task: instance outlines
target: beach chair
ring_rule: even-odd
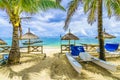
[[[115,56],[120,56],[120,52],[118,52],[119,44],[115,44],[108,43],[106,44],[105,44],[104,48],[105,46],[106,55],[108,56],[112,56],[110,57]]]
[[[6,60],[8,59],[9,55],[10,54],[3,54],[3,59]]]
[[[88,62],[88,61],[90,61],[108,70],[115,71],[117,70],[117,66],[110,63],[99,59],[90,55],[88,52],[85,52],[84,47],[83,46],[77,46],[76,50],[79,50],[80,53],[79,53],[80,58],[84,61]],[[74,47],[73,48],[74,48]],[[79,47],[80,47],[80,48]],[[74,50],[75,50],[75,49]],[[82,52],[81,52],[82,51]]]
[[[79,73],[81,73],[82,67],[82,65],[74,58],[73,58],[71,54],[67,53],[66,52],[66,56],[69,62],[75,70]]]
[[[2,65],[6,64],[9,56],[9,54],[3,54],[3,57],[0,61],[0,65]]]
[[[66,53],[66,56],[68,60],[74,69],[79,73],[81,73],[82,66],[81,65],[75,58],[79,56],[80,50],[83,50],[79,48],[83,48],[80,46],[75,46],[71,45],[70,48],[71,49],[71,53]]]
[[[78,56],[84,61],[91,61],[92,59],[91,60],[92,56],[86,52],[85,51],[83,46],[71,46],[71,55],[74,56]]]
[[[85,52],[83,46],[75,46],[71,45],[70,47],[71,51],[71,55],[74,56],[79,56],[80,52]]]

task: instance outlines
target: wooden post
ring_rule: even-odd
[[[69,41],[69,54],[70,52],[70,39]]]
[[[30,53],[30,40],[29,38],[28,47],[28,53]]]
[[[75,39],[74,41],[74,47],[75,45]]]
[[[69,41],[69,54],[70,52],[70,39]],[[69,35],[71,32],[69,28],[69,30]]]
[[[62,54],[62,47],[61,49],[62,43],[61,37],[62,37],[60,34],[60,45],[61,51],[60,51]]]
[[[61,46],[61,54],[62,52],[62,44]]]
[[[41,52],[43,55],[43,44],[41,47]]]

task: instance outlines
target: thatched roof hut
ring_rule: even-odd
[[[0,45],[7,45],[7,43],[1,39],[0,40]]]
[[[30,28],[29,28],[27,33],[23,35],[21,39],[25,40],[30,39],[36,39],[40,38],[36,35],[30,32]]]
[[[61,40],[68,40],[69,42],[69,46],[70,44],[70,40],[74,40],[74,44],[75,46],[75,41],[78,40],[79,40],[79,38],[70,32],[70,31],[69,29],[69,33],[65,34],[62,38],[61,36]]]
[[[75,46],[75,41],[78,40],[79,40],[79,38],[70,32],[70,31],[69,29],[69,33],[65,34],[62,38],[61,36],[61,40],[68,40],[69,44],[68,42],[68,45],[62,45],[61,43],[61,54],[63,50],[64,51],[67,50],[67,48],[70,53],[70,50],[71,40],[74,40],[74,44]],[[65,46],[65,50],[64,49]],[[72,43],[72,45],[73,45],[73,44]],[[68,48],[68,46],[69,46],[69,47]]]
[[[61,40],[79,40],[79,38],[73,34],[69,32],[70,33],[68,33],[61,38]]]
[[[69,33],[65,34],[62,38],[61,36],[61,40],[79,40],[79,38],[70,32],[70,31],[69,29]]]
[[[39,39],[39,37],[34,34],[30,32],[30,28],[29,28],[27,33],[23,35],[21,39],[24,40],[28,40],[28,44],[27,42],[28,46],[28,53],[30,53],[30,47],[31,41],[29,40],[34,39]]]
[[[105,28],[103,34],[104,39],[110,39],[115,38],[117,37],[108,33],[106,33]],[[95,37],[98,38],[98,37],[99,36]]]

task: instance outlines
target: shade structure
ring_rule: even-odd
[[[7,45],[7,43],[1,39],[0,40],[0,45]]]
[[[30,32],[30,28],[29,28],[27,33],[23,35],[21,39],[24,40],[28,40],[28,53],[30,53],[30,47],[31,41],[30,40],[34,39],[38,39],[40,38],[36,35]]]
[[[31,39],[36,39],[40,38],[36,35],[30,32],[30,28],[29,28],[27,33],[22,36],[23,41],[24,40]]]
[[[108,33],[106,33],[105,28],[103,34],[104,39],[110,39],[115,38],[117,37]],[[95,37],[98,38],[98,37],[99,36]]]
[[[79,40],[79,38],[70,32],[70,31],[69,29],[69,33],[65,34],[62,38],[61,36],[61,40],[68,40],[69,41],[68,45],[69,45],[69,49],[70,47],[71,43],[70,41],[73,40],[74,40],[74,44],[75,46],[75,41],[78,40]],[[69,50],[70,53],[70,49]]]
[[[69,33],[65,34],[62,38],[61,36],[61,40],[79,40],[79,38],[70,32],[70,31],[69,29]]]

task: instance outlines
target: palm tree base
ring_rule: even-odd
[[[9,55],[8,62],[7,64],[12,65],[10,64],[15,64],[20,62],[20,52],[16,50],[11,50]]]

